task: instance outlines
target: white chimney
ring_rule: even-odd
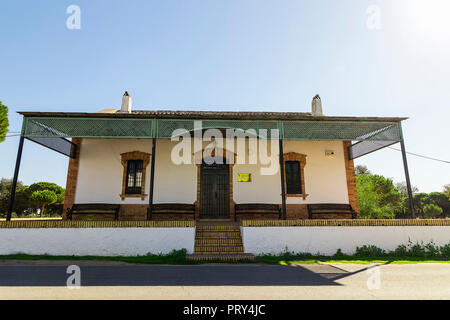
[[[132,105],[132,101],[131,97],[127,91],[126,91],[123,96],[122,99],[121,112],[131,113]]]
[[[320,96],[318,94],[313,98],[312,103],[312,115],[315,116],[323,116],[322,108],[322,104]]]

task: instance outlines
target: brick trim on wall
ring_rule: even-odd
[[[357,218],[359,218],[358,198],[356,186],[355,170],[354,165],[354,161],[349,159],[348,147],[351,146],[351,141],[343,141],[345,167],[347,184],[349,203],[352,207],[357,213]]]
[[[67,219],[67,209],[72,207],[74,203],[78,174],[79,168],[79,164],[80,152],[82,144],[82,138],[72,138],[72,142],[76,145],[76,149],[75,158],[70,158],[69,163],[66,184],[65,199],[63,209],[62,217],[64,220]]]

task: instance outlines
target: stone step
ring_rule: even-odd
[[[195,228],[199,231],[238,231],[236,232],[240,231],[240,227],[238,226],[198,226]]]
[[[207,234],[196,234],[195,236],[195,240],[218,239],[241,239],[240,235],[238,234],[221,234],[209,233]]]
[[[232,254],[188,254],[187,257],[188,260],[199,261],[251,261],[255,260],[255,256],[253,254],[245,253],[236,253]]]
[[[194,249],[194,253],[243,253],[245,249],[241,246],[199,246],[195,245]]]
[[[240,230],[216,230],[202,229],[198,229],[197,228],[196,233],[215,233],[232,234],[240,234]]]
[[[211,246],[230,245],[237,245],[242,246],[242,240],[238,238],[226,239],[205,238],[204,238],[200,239],[197,239],[195,243],[196,245],[203,246]]]

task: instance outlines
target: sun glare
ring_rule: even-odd
[[[414,36],[435,41],[436,39],[446,40],[450,40],[450,0],[410,0],[401,2],[401,5],[399,14],[407,19],[407,26],[408,30]]]

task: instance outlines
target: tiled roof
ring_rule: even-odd
[[[302,112],[264,112],[234,111],[190,111],[160,110],[135,110],[130,113],[119,112],[115,109],[106,109],[99,112],[92,113],[72,112],[17,112],[27,117],[47,117],[70,118],[138,118],[171,119],[196,119],[200,120],[205,119],[228,120],[300,120],[323,121],[354,121],[381,122],[379,121],[397,122],[408,119],[405,117],[358,117],[336,116],[314,116],[310,113]]]

